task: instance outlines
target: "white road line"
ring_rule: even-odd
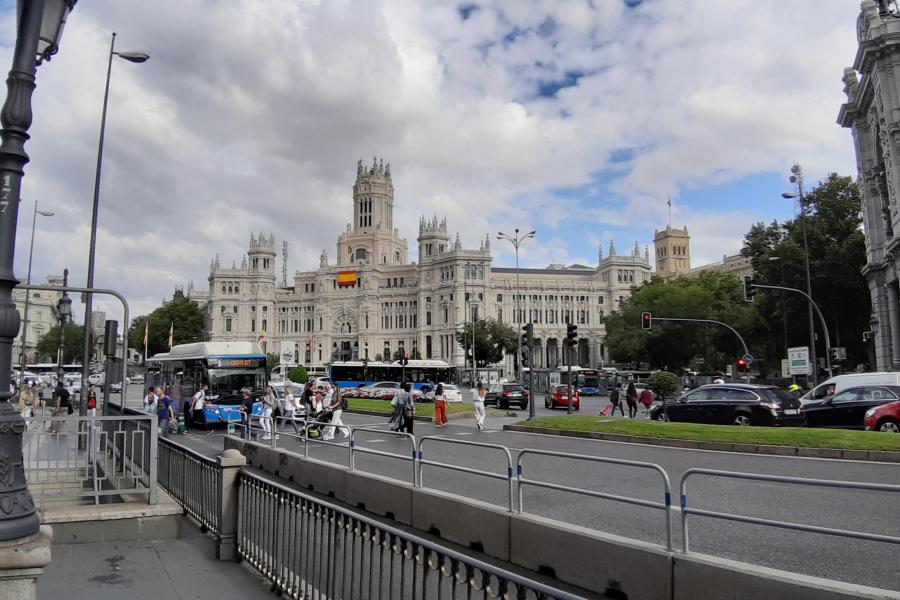
[[[372,439],[370,440],[366,440],[366,443],[383,443],[387,441],[388,440],[382,439]]]
[[[472,435],[473,435],[474,432],[458,432],[453,435],[461,436]]]

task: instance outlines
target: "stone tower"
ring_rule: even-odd
[[[250,271],[254,274],[262,274],[274,276],[275,270],[275,260],[276,254],[274,233],[267,237],[261,232],[258,239],[251,234],[248,253]]]
[[[690,269],[690,237],[686,225],[682,231],[668,226],[663,230],[654,232],[654,242],[656,254],[656,275],[665,279],[670,279],[688,273]]]
[[[424,216],[420,219],[418,239],[419,263],[430,260],[446,251],[449,246],[449,237],[447,231],[447,227],[446,218],[439,221],[436,215],[432,220],[426,220]]]

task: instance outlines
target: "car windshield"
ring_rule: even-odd
[[[791,403],[794,401],[794,397],[787,391],[779,388],[770,388],[768,389],[758,390],[764,397],[772,401],[780,404],[786,402]]]
[[[520,385],[504,385],[502,390],[509,392],[519,392],[523,391],[523,387]]]
[[[221,369],[208,369],[210,393],[213,395],[240,397],[242,389],[247,388],[257,390],[263,388],[263,383],[265,374],[263,369],[255,370]]]

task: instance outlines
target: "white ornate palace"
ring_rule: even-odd
[[[562,344],[569,319],[579,326],[578,362],[583,366],[599,366],[606,358],[602,317],[630,294],[631,288],[651,278],[649,252],[636,246],[625,255],[617,255],[612,241],[606,258],[600,250],[597,265],[551,265],[544,269],[520,269],[521,302],[519,315],[515,311],[516,269],[492,266],[490,235],[475,249],[464,249],[458,236],[451,243],[445,218],[420,219],[418,238],[418,263],[408,261],[408,243],[393,226],[394,192],[389,164],[378,161],[368,168],[359,162],[353,192],[353,221],[338,238],[334,263],[323,250],[318,270],[294,273],[292,287],[278,286],[275,267],[276,245],[274,235],[251,236],[248,250],[240,265],[223,268],[217,256],[210,265],[208,293],[188,288],[187,295],[205,307],[209,340],[256,341],[262,335],[263,351],[279,352],[282,341],[294,342],[298,361],[307,366],[320,366],[335,359],[389,358],[400,350],[462,366],[464,360],[462,347],[454,339],[466,320],[493,318],[520,331],[524,322],[533,321],[536,341],[535,366],[552,367],[562,364]],[[512,357],[507,357],[507,368],[512,367]]]

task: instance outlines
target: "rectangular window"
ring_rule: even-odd
[[[496,300],[498,303],[503,301],[503,297],[502,294],[497,294],[496,299]]]
[[[232,319],[230,318],[226,318],[225,321],[225,332],[231,332],[232,330]]]

